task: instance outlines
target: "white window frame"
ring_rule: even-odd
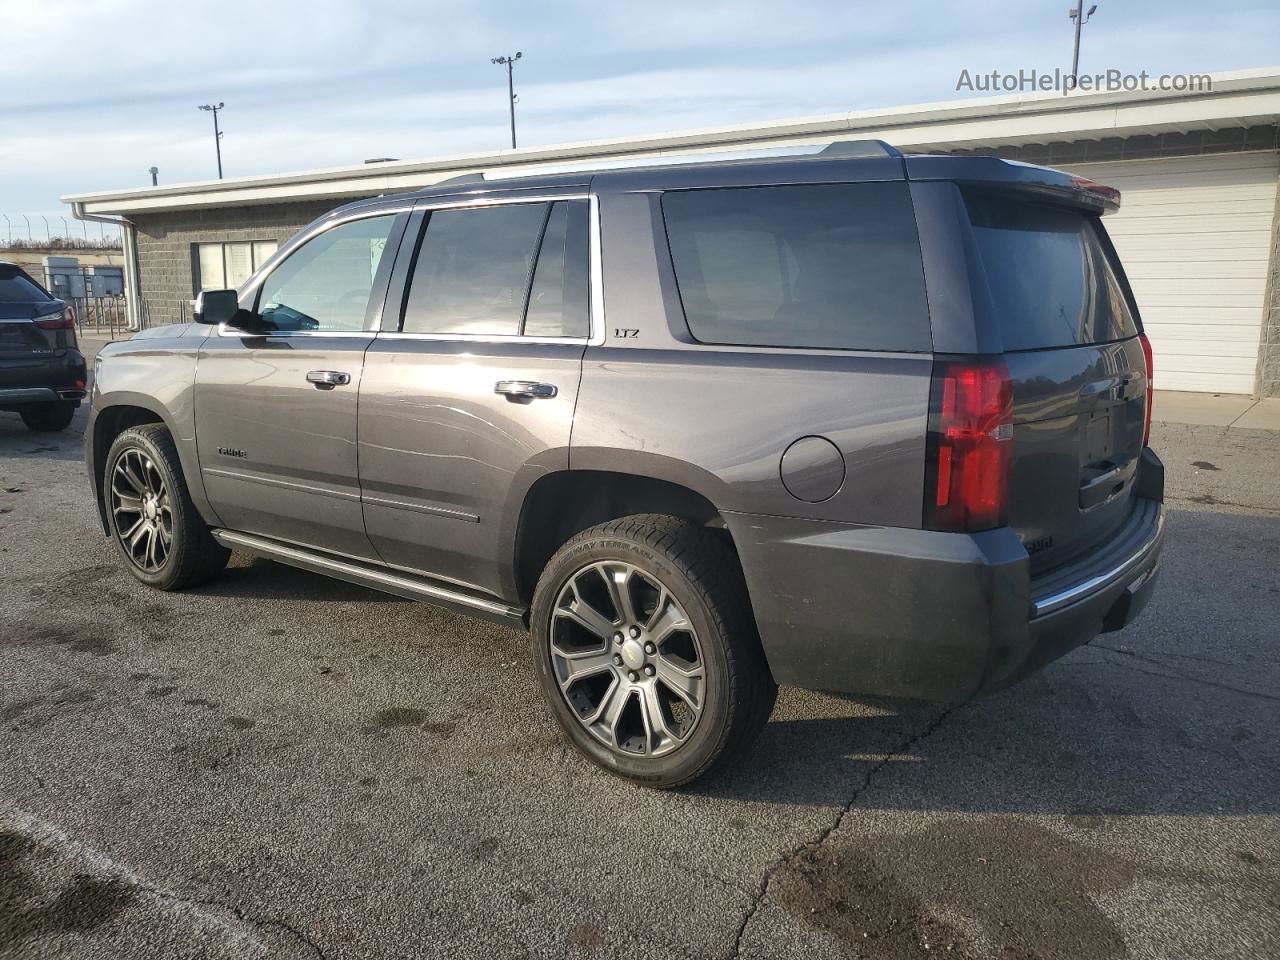
[[[234,244],[248,244],[250,249],[250,278],[280,249],[281,243],[273,238],[256,238],[250,239],[211,241],[197,241],[192,244],[193,284],[193,295],[197,295],[205,289],[227,289],[223,287],[205,287],[200,271],[202,248],[218,247],[221,253],[222,267],[222,282],[226,284],[227,274],[227,246]],[[276,248],[260,260],[257,257],[257,244],[274,243]]]

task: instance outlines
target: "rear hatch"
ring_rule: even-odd
[[[0,263],[0,386],[26,386],[24,375],[43,366],[51,359],[62,356],[68,348],[75,346],[74,327],[63,302],[52,297],[16,265]]]
[[[1115,533],[1132,511],[1137,464],[1144,444],[1149,390],[1146,359],[1133,297],[1096,211],[1042,200],[1023,191],[993,185],[963,189],[986,280],[993,323],[999,329],[1012,382],[1014,428],[1008,487],[1008,521],[1030,553],[1032,575],[1078,557]]]

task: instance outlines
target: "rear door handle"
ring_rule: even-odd
[[[523,399],[543,399],[554,398],[559,391],[554,384],[517,380],[505,380],[495,383],[494,393],[505,395],[510,399],[516,400]]]
[[[337,371],[317,370],[308,372],[306,376],[307,382],[312,383],[317,389],[330,390],[339,385],[347,385],[352,381],[349,373]]]

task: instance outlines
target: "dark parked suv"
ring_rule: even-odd
[[[18,413],[28,428],[38,432],[54,432],[66,429],[85,394],[86,364],[77,346],[74,315],[70,306],[50,294],[17,265],[0,260],[0,411]]]
[[[1147,446],[1152,361],[1132,295],[1099,215],[1119,205],[1116,191],[1056,171],[986,158],[903,155],[881,143],[839,144],[814,157],[696,164],[448,185],[343,206],[294,236],[242,289],[202,295],[195,323],[148,331],[99,355],[86,455],[103,523],[136,577],[164,590],[214,577],[235,549],[531,630],[534,668],[557,721],[586,756],[617,774],[658,787],[688,782],[745,747],[769,717],[778,683],[835,691],[954,702],[1008,685],[1073,648],[1133,620],[1151,593],[1163,533],[1162,464]]]

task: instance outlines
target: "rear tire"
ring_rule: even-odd
[[[162,424],[148,424],[127,429],[116,438],[109,450],[101,489],[113,540],[134,576],[147,585],[163,590],[177,590],[211,580],[223,570],[231,553],[214,539],[191,499],[172,437]]]
[[[65,430],[70,424],[74,416],[77,404],[69,401],[56,401],[36,406],[28,407],[19,411],[24,424],[33,432],[59,432]]]
[[[531,620],[535,670],[552,713],[571,742],[591,760],[611,773],[641,785],[663,789],[684,785],[739,758],[759,734],[771,713],[777,689],[765,661],[737,558],[727,544],[711,532],[672,515],[632,515],[588,529],[567,542],[550,560],[535,589]]]

